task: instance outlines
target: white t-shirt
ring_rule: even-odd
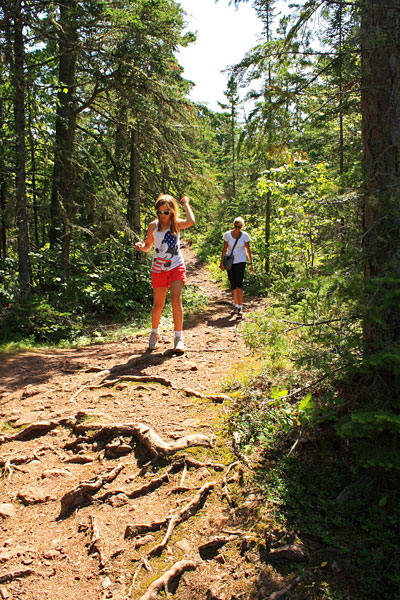
[[[158,273],[162,271],[167,271],[177,267],[184,263],[183,257],[180,250],[180,239],[179,234],[173,235],[170,230],[158,231],[158,225],[153,233],[154,241],[154,247],[152,267],[152,272]]]
[[[234,264],[243,262],[247,262],[247,257],[245,249],[245,243],[250,241],[250,236],[245,232],[241,232],[241,235],[237,242],[233,252],[234,260]],[[223,240],[228,243],[228,246],[226,254],[232,254],[232,249],[236,241],[232,236],[231,231],[227,231],[224,235]]]

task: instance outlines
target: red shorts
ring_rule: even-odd
[[[185,266],[186,265],[182,264],[177,267],[170,270],[158,272],[151,272],[152,285],[154,288],[165,287],[169,288],[170,284],[174,281],[182,281],[184,284],[186,280],[186,271]]]

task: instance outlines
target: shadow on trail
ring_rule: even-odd
[[[149,367],[155,366],[157,367],[163,364],[167,361],[171,361],[176,360],[182,357],[182,355],[176,354],[171,349],[161,352],[150,351],[146,350],[141,355],[130,357],[126,363],[116,365],[110,369],[106,379],[112,378],[112,376],[127,375],[129,374],[134,375],[148,375],[144,371]]]

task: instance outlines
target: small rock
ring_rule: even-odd
[[[53,560],[59,558],[60,558],[60,551],[59,551],[55,549],[53,549],[46,551],[43,555],[44,559]]]
[[[207,478],[211,476],[211,474],[209,470],[205,467],[201,467],[197,472],[197,476],[199,480],[202,480]]]
[[[207,600],[225,600],[226,597],[224,593],[219,592],[213,588],[209,588],[207,592],[206,599]]]
[[[25,505],[30,505],[49,501],[53,501],[58,498],[52,496],[47,492],[38,488],[34,487],[30,487],[20,491],[17,496]]]
[[[184,538],[176,543],[174,546],[185,554],[190,554],[192,548],[188,540]]]
[[[69,477],[73,474],[72,473],[69,469],[60,469],[54,468],[43,472],[41,475],[41,479],[48,478]]]
[[[304,560],[304,551],[302,547],[296,544],[289,544],[281,547],[272,549],[268,554],[268,558],[274,558],[285,559],[295,561],[300,561]]]
[[[138,539],[134,542],[134,548],[137,549],[145,545],[150,542],[153,542],[155,538],[154,537],[153,535],[149,534],[150,535],[146,535]]]
[[[6,562],[14,557],[16,553],[12,550],[0,550],[0,563]]]
[[[5,518],[7,518],[15,516],[16,512],[16,510],[13,504],[9,503],[1,503],[0,506],[0,517]]]

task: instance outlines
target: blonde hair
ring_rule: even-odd
[[[166,204],[171,211],[170,220],[170,229],[172,234],[177,235],[178,231],[179,207],[177,201],[173,196],[166,194],[161,194],[157,199],[155,205],[156,211],[161,205]]]
[[[241,226],[244,227],[244,220],[243,218],[239,216],[240,217],[236,217],[233,222],[235,225],[235,222],[239,222],[243,225]]]

